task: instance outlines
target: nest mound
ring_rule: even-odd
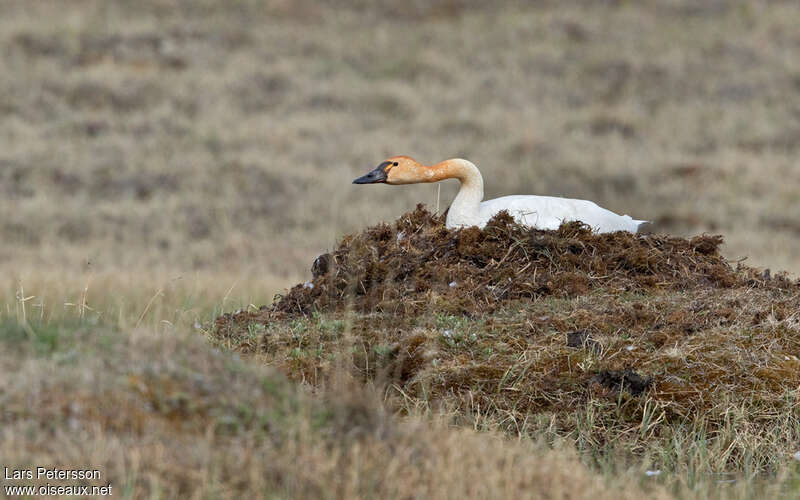
[[[623,232],[596,234],[580,222],[565,223],[556,231],[537,230],[517,224],[509,214],[501,212],[483,228],[446,229],[443,218],[432,215],[419,204],[415,211],[405,214],[392,224],[380,224],[344,238],[336,250],[318,257],[312,267],[313,281],[297,285],[275,302],[271,311],[291,316],[346,310],[410,314],[433,310],[465,314],[491,312],[511,300],[549,296],[572,297],[601,289],[617,292],[704,287],[732,287],[741,281],[742,275],[730,266],[718,251],[723,237],[703,235],[688,239],[669,236],[639,235]]]
[[[221,344],[245,353],[255,353],[297,380],[322,385],[342,368],[363,381],[376,381],[398,389],[397,407],[443,403],[468,423],[489,414],[511,433],[520,432],[515,423],[530,421],[530,415],[558,415],[559,432],[578,432],[588,404],[597,417],[591,439],[606,440],[605,426],[631,429],[632,447],[645,446],[648,437],[636,430],[656,408],[661,424],[701,421],[712,431],[729,425],[730,408],[758,408],[743,418],[754,436],[769,436],[775,426],[759,415],[782,415],[795,410],[792,395],[800,383],[800,317],[800,282],[742,266],[733,267],[718,253],[722,237],[705,235],[689,238],[624,233],[594,234],[581,223],[568,223],[551,232],[517,225],[507,213],[498,214],[485,228],[446,229],[443,220],[419,207],[391,224],[381,224],[344,238],[335,250],[317,258],[312,267],[313,280],[296,286],[268,307],[219,316],[212,335]],[[653,433],[669,440],[668,427]]]

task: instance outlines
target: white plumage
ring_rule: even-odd
[[[511,195],[481,202],[478,211],[479,222],[474,225],[481,227],[485,226],[489,219],[500,211],[505,210],[522,224],[540,229],[557,229],[562,222],[573,221],[580,221],[588,225],[596,232],[601,233],[619,231],[637,232],[640,226],[648,221],[636,220],[627,215],[619,215],[609,210],[603,208],[591,201],[544,196],[522,195]]]

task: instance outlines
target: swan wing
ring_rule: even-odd
[[[599,206],[591,201],[543,196],[521,195],[515,195],[488,200],[480,204],[480,214],[484,224],[494,215],[502,210],[506,210],[520,223],[540,229],[557,229],[562,222],[573,221],[581,221],[588,225],[597,232],[629,231],[635,233],[645,221],[636,220],[627,215],[620,215]]]

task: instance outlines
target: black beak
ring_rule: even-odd
[[[361,184],[384,183],[387,181],[387,175],[385,169],[385,165],[381,164],[376,168],[368,173],[354,180],[352,184]]]

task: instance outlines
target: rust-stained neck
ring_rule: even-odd
[[[458,179],[461,184],[459,191],[449,209],[447,220],[448,227],[460,226],[479,225],[479,212],[484,193],[482,176],[474,164],[464,159],[451,159],[427,166],[407,156],[394,156],[384,161],[379,167],[386,183],[394,185],[437,182],[448,179]]]

